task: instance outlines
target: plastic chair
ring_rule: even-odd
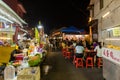
[[[97,58],[97,65],[99,69],[101,66],[103,66],[102,62],[102,58]]]
[[[83,59],[81,58],[76,58],[76,63],[75,64],[76,68],[81,67],[83,68],[84,67],[83,63]]]
[[[93,62],[93,58],[91,57],[87,57],[86,62],[86,68],[91,67],[93,68],[94,64]]]

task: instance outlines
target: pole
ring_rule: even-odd
[[[91,44],[93,40],[92,39],[92,26],[89,27],[89,32],[90,40],[90,44]]]

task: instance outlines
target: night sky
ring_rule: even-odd
[[[25,21],[28,23],[29,27],[35,27],[37,26],[39,21],[41,21],[41,23],[44,27],[45,29],[45,33],[48,33],[54,29],[57,29],[63,27],[74,26],[80,29],[81,29],[85,28],[84,29],[88,28],[87,25],[89,14],[89,10],[88,12],[87,7],[89,4],[90,0],[19,0],[23,5],[25,9],[27,12],[27,14],[25,14]]]

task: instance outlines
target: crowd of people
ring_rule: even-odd
[[[90,44],[87,40],[84,39],[72,40],[73,39],[69,40],[70,39],[60,40],[54,39],[50,41],[50,45],[52,45],[52,50],[53,50],[57,49],[58,51],[58,49],[61,50],[64,48],[68,49],[66,50],[72,53],[72,56],[76,55],[74,56],[79,57],[85,59],[86,59],[87,55],[87,53],[86,55],[87,50],[91,50],[97,54],[92,55],[96,57],[96,59],[99,58],[103,57],[102,56],[102,47],[101,42],[94,41],[94,42]],[[97,59],[96,62],[97,64]]]

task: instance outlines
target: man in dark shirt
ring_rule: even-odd
[[[14,61],[16,56],[16,54],[18,54],[22,53],[22,48],[18,47],[18,49],[13,50],[11,53],[10,59],[9,62]]]

